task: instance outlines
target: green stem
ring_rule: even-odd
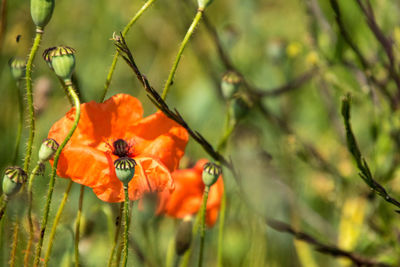
[[[13,240],[12,244],[12,248],[10,258],[9,264],[10,267],[14,267],[15,265],[15,259],[17,248],[18,242],[19,224],[19,220],[17,219],[14,225]]]
[[[80,193],[78,211],[77,216],[75,224],[75,240],[74,244],[75,258],[75,266],[78,267],[79,267],[79,249],[80,229],[80,225],[82,210],[83,206],[84,190],[84,185],[81,185],[80,189]]]
[[[34,264],[35,267],[39,265],[41,251],[48,218],[50,207],[52,195],[54,188],[56,172],[60,155],[62,150],[66,145],[73,134],[78,125],[80,116],[80,102],[78,97],[73,88],[71,81],[65,81],[68,88],[69,93],[72,97],[74,101],[74,105],[76,110],[75,116],[74,123],[72,127],[64,140],[57,150],[54,159],[49,185],[46,201],[45,208],[43,215],[41,229],[38,243],[36,249]]]
[[[108,262],[108,263],[107,267],[111,267],[112,266],[112,262],[116,247],[117,247],[118,242],[119,238],[119,234],[121,226],[121,219],[123,211],[124,204],[122,203],[121,203],[119,211],[119,213],[116,226],[114,238],[113,244]]]
[[[66,96],[71,106],[73,106],[73,100],[69,94],[68,92],[68,88],[65,83],[64,80],[57,76],[58,79],[61,85],[62,86]]]
[[[222,267],[222,261],[223,241],[223,235],[225,218],[226,208],[226,196],[225,187],[222,196],[220,213],[218,235],[218,242],[217,257],[217,261],[218,267]]]
[[[127,33],[135,22],[139,19],[144,12],[152,5],[155,0],[148,0],[134,16],[131,20],[124,28],[122,32],[122,36],[125,37]],[[104,87],[104,89],[100,102],[103,102],[108,91],[109,87],[118,59],[119,55],[119,51],[116,51],[115,56],[114,54],[113,60],[108,73]]]
[[[53,244],[53,242],[56,232],[57,227],[62,213],[68,198],[72,184],[73,184],[72,180],[70,180],[64,193],[63,198],[59,206],[58,210],[54,219],[52,227],[49,238],[47,251],[46,252],[44,260],[44,267],[48,266],[48,262],[50,257]]]
[[[205,232],[205,226],[206,210],[208,195],[210,187],[206,185],[205,188],[203,195],[203,200],[201,208],[201,212],[200,239],[199,259],[198,260],[198,267],[201,267],[203,262],[203,252],[204,248]]]
[[[173,235],[171,239],[169,242],[167,252],[166,263],[166,267],[172,267],[174,266],[174,262],[176,257],[175,256],[175,238]]]
[[[17,103],[18,101],[19,118],[18,127],[16,139],[15,146],[13,161],[13,165],[16,165],[18,157],[20,143],[22,132],[23,125],[24,121],[24,112],[23,101],[23,97],[19,84],[20,84],[18,81],[17,86],[17,98],[18,96]]]
[[[38,162],[31,174],[28,181],[28,188],[27,192],[28,198],[28,211],[27,216],[29,228],[29,236],[25,253],[24,260],[24,266],[29,266],[30,253],[33,241],[34,235],[33,223],[32,216],[32,209],[33,201],[32,186],[34,178],[37,174],[40,168],[40,166],[41,162]]]
[[[129,199],[128,188],[128,184],[124,185],[125,200],[124,203],[124,226],[123,253],[123,259],[122,266],[125,267],[127,266],[128,252],[128,242],[129,234],[128,236],[129,224]]]
[[[26,149],[24,164],[24,170],[27,174],[29,172],[29,168],[32,151],[32,147],[34,139],[35,131],[35,117],[33,103],[32,82],[32,78],[31,76],[32,72],[32,68],[33,62],[40,44],[42,38],[43,32],[41,29],[37,28],[35,37],[34,42],[31,49],[26,66],[26,95],[28,107],[29,115],[30,130],[28,142]]]
[[[196,27],[200,21],[202,17],[204,10],[200,9],[199,9],[196,14],[194,19],[187,32],[181,44],[173,65],[171,69],[167,80],[164,87],[162,95],[162,99],[165,100],[169,90],[171,84],[172,84],[175,73],[179,63],[184,50],[188,42]]]
[[[0,206],[0,221],[1,221],[5,213],[7,204],[9,199],[6,195],[5,195],[2,202]]]

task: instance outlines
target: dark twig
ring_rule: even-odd
[[[352,39],[346,28],[342,19],[342,16],[339,5],[337,0],[330,0],[331,6],[335,14],[335,19],[338,25],[340,33],[344,40],[353,51],[356,55],[367,78],[369,83],[375,85],[380,91],[387,99],[391,105],[392,109],[396,109],[398,105],[397,101],[393,98],[391,94],[383,84],[371,73],[370,68],[370,64],[362,53],[360,49],[357,45]]]
[[[347,251],[339,248],[333,245],[328,245],[321,242],[317,240],[317,239],[306,233],[296,230],[290,225],[280,221],[274,219],[270,219],[266,218],[266,224],[275,230],[281,232],[285,232],[291,234],[295,238],[302,241],[314,246],[315,250],[321,253],[333,256],[334,257],[339,257],[346,258],[352,261],[355,266],[373,266],[388,267],[392,265],[384,263],[378,262],[374,260],[362,257],[352,252]]]
[[[166,103],[157,92],[149,83],[148,79],[141,73],[137,66],[135,62],[132,54],[125,41],[126,40],[122,37],[119,36],[115,38],[115,44],[120,54],[126,62],[132,69],[136,75],[139,80],[142,84],[147,92],[149,98],[156,107],[162,111],[165,115],[179,124],[186,129],[192,138],[203,147],[203,148],[214,160],[218,161],[222,164],[227,167],[232,171],[234,171],[233,166],[230,160],[229,161],[214,149],[210,143],[198,132],[190,128],[179,112],[175,108],[174,110],[170,109]]]
[[[395,82],[400,94],[400,77],[396,70],[396,65],[392,42],[387,38],[378,25],[375,18],[372,7],[369,0],[366,0],[366,5],[363,4],[361,0],[355,0],[358,4],[366,19],[368,25],[377,40],[381,45],[389,60],[389,64],[388,69],[391,77]]]
[[[360,172],[359,175],[369,187],[386,201],[392,204],[398,208],[400,208],[400,203],[395,199],[389,195],[382,185],[381,185],[374,179],[367,163],[365,159],[363,158],[356,140],[351,127],[350,118],[351,99],[350,94],[343,98],[341,111],[344,121],[346,131],[347,145],[349,150],[353,156],[356,162],[358,168]],[[397,212],[400,212],[398,209]]]
[[[314,68],[310,70],[292,80],[281,86],[266,91],[259,89],[258,90],[254,89],[251,90],[251,94],[252,94],[257,97],[261,97],[265,96],[272,97],[277,97],[281,95],[290,91],[293,91],[300,88],[306,83],[310,80],[318,73],[318,68]]]
[[[226,69],[236,72],[241,78],[245,87],[246,87],[251,95],[256,98],[263,97],[276,97],[281,95],[285,93],[299,88],[314,77],[318,72],[316,68],[308,71],[284,85],[269,90],[265,89],[258,88],[252,85],[238,69],[232,62],[229,56],[225,51],[222,45],[222,43],[215,28],[211,23],[207,16],[205,14],[203,17],[203,22],[213,41],[217,48],[218,54],[220,58]]]

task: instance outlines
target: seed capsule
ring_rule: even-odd
[[[11,167],[9,167],[5,170],[5,174],[3,178],[2,189],[3,189],[3,193],[8,197],[10,197],[16,194],[20,189],[23,183],[25,183],[27,179],[27,175],[22,168],[15,166]]]
[[[54,8],[55,4],[55,0],[31,0],[31,14],[33,21],[37,27],[41,28],[42,29],[47,25],[51,18]]]
[[[213,0],[198,0],[198,8],[199,10],[203,10],[212,3]]]
[[[230,71],[226,73],[225,73],[222,79],[221,86],[222,92],[225,99],[229,99],[233,97],[235,93],[237,93],[238,90],[242,81],[240,77],[236,72]]]
[[[57,150],[59,146],[59,144],[53,139],[49,138],[44,140],[39,150],[39,159],[41,162],[45,162],[49,160],[53,157]]]
[[[19,81],[25,77],[26,66],[26,62],[23,60],[19,58],[12,58],[9,62],[11,73],[13,77],[16,81]]]
[[[121,157],[114,162],[114,164],[116,175],[121,182],[125,185],[127,185],[133,177],[135,173],[135,170],[136,162],[134,159],[127,157]]]
[[[218,179],[222,172],[222,170],[220,166],[216,164],[211,162],[208,162],[204,165],[203,170],[202,177],[203,181],[206,186],[212,186]]]
[[[70,80],[75,67],[75,51],[73,48],[66,46],[59,46],[57,47],[52,47],[48,49],[47,48],[43,54],[43,57],[50,67],[56,74],[58,76],[65,81]]]

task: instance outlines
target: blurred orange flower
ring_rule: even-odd
[[[171,190],[175,187],[170,173],[176,169],[183,154],[188,140],[188,134],[186,130],[159,111],[143,119],[143,109],[139,100],[127,94],[117,94],[103,103],[97,103],[93,101],[81,105],[81,117],[77,128],[71,139],[63,150],[60,156],[57,172],[59,176],[71,179],[75,182],[92,188],[97,197],[104,201],[111,202],[120,202],[124,200],[123,185],[116,176],[113,163],[118,157],[114,141],[121,140],[126,141],[129,157],[134,158],[137,164],[134,178],[129,182],[129,199],[134,200],[139,198],[146,192],[158,192],[167,189]],[[67,114],[53,125],[47,137],[55,139],[59,144],[63,141],[73,123],[75,110],[73,107]]]
[[[182,218],[188,215],[196,214],[200,210],[202,203],[202,199],[205,186],[202,180],[203,167],[208,161],[205,159],[200,159],[193,168],[188,169],[176,170],[172,174],[175,184],[175,189],[172,193],[167,191],[160,193],[160,198],[158,212],[165,213],[171,217]],[[217,182],[211,187],[209,192],[206,210],[206,222],[209,227],[213,226],[217,220],[224,188],[222,176],[220,176]]]

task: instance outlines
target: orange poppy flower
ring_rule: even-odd
[[[160,111],[142,119],[143,111],[142,106],[139,100],[127,94],[117,94],[103,103],[97,103],[93,101],[81,105],[81,117],[77,128],[72,137],[61,153],[57,170],[59,177],[69,178],[75,182],[92,188],[97,197],[104,201],[111,202],[120,202],[124,200],[123,185],[116,176],[113,163],[118,157],[115,144],[117,140],[124,140],[128,146],[127,154],[135,160],[137,164],[134,177],[129,183],[129,199],[134,200],[139,198],[146,192],[157,192],[174,188],[174,184],[170,173],[178,167],[180,159],[183,155],[189,137],[187,131],[182,127],[168,118]],[[52,126],[47,137],[55,139],[58,143],[62,142],[73,124],[75,110],[73,107],[67,114]]]
[[[182,218],[188,215],[196,214],[201,209],[203,194],[205,186],[202,180],[203,167],[208,161],[205,159],[200,159],[193,168],[188,169],[176,170],[172,174],[175,184],[175,189],[172,193],[167,191],[160,193],[160,199],[158,212],[165,213],[171,217]],[[206,222],[209,227],[213,226],[217,219],[223,193],[224,187],[222,176],[220,176],[216,183],[212,186],[211,186],[208,197],[206,211]]]

